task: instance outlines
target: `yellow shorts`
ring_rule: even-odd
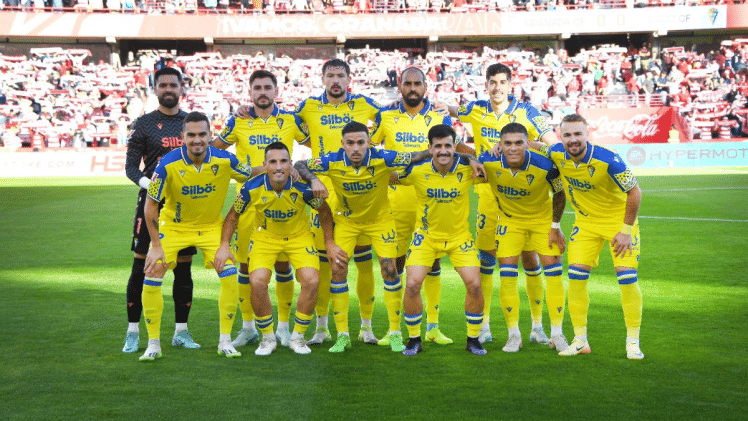
[[[610,242],[615,235],[620,231],[622,225],[621,221],[609,224],[602,224],[576,221],[569,236],[568,251],[568,258],[569,264],[581,264],[593,267],[597,267],[599,263],[599,255],[606,241]],[[615,253],[611,244],[610,250],[613,261],[614,267],[624,267],[637,268],[640,256],[640,237],[638,219],[634,225],[632,236],[633,254],[626,253],[626,257],[615,257]]]
[[[177,256],[179,251],[187,247],[193,246],[203,251],[204,263],[206,268],[213,268],[213,262],[216,252],[220,245],[221,237],[221,225],[201,231],[189,230],[179,230],[161,226],[159,234],[166,261],[169,265],[169,269],[176,267]]]
[[[510,218],[504,218],[499,220],[496,232],[496,240],[498,244],[497,257],[502,258],[515,257],[520,255],[522,251],[529,250],[536,251],[539,255],[554,256],[558,256],[562,254],[557,244],[553,243],[552,247],[548,247],[548,237],[551,227],[551,222],[547,221],[539,222],[530,220],[520,221],[515,220],[507,221]],[[503,221],[506,225],[502,224]]]
[[[324,239],[324,234],[319,219],[319,215],[316,210],[312,209],[310,213],[310,228],[314,238],[314,244],[318,250],[325,250],[326,247]],[[334,213],[334,211],[337,200],[333,190],[328,183],[325,183],[329,191],[330,195],[326,201]],[[362,237],[356,241],[356,246],[366,246],[372,244],[368,237]]]
[[[266,233],[260,234],[255,232],[249,245],[249,273],[260,268],[264,268],[272,271],[275,263],[281,256],[289,261],[295,269],[304,268],[310,268],[319,269],[319,260],[313,237],[309,231],[290,237],[281,237]]]
[[[243,214],[239,216],[236,230],[233,236],[233,246],[232,251],[235,256],[237,264],[248,263],[248,253],[252,235],[255,229],[256,211],[254,207],[248,207]],[[278,260],[281,261],[288,261],[287,255],[281,254]]]
[[[398,238],[398,251],[403,255],[407,251],[415,230],[417,214],[416,212],[402,211],[393,212],[396,230]]]
[[[424,266],[431,267],[435,260],[447,255],[449,257],[453,267],[464,267],[468,266],[479,267],[478,250],[470,233],[464,233],[458,237],[449,240],[445,239],[434,239],[429,237],[428,234],[424,234],[417,230],[414,234],[407,256],[406,266]]]
[[[476,242],[479,250],[496,250],[496,228],[499,216],[499,210],[494,196],[490,189],[484,189],[489,186],[477,185],[476,189],[479,193],[479,197],[476,218]]]
[[[393,217],[391,215],[381,219],[364,224],[358,224],[347,220],[347,218],[341,216],[336,218],[334,238],[337,245],[347,253],[349,257],[353,257],[353,252],[356,245],[361,245],[362,240],[368,240],[376,253],[380,258],[396,258],[398,255],[397,236]]]

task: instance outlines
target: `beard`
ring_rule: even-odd
[[[422,103],[423,99],[423,97],[419,95],[413,96],[409,95],[403,98],[404,103],[410,107],[415,107]]]
[[[165,94],[167,95],[162,95],[158,97],[158,101],[160,105],[166,108],[174,108],[178,105],[179,101],[179,97],[175,95],[169,94]]]

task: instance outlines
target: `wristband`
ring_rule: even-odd
[[[559,229],[561,228],[560,223],[561,222],[552,222],[551,227],[553,229]]]
[[[138,184],[140,187],[147,190],[151,182],[149,178],[144,176],[139,180]]]
[[[627,235],[632,235],[633,231],[633,225],[628,225],[624,223],[621,228],[620,232]]]

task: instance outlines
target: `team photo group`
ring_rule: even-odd
[[[382,106],[370,98],[349,92],[350,69],[344,60],[331,59],[322,66],[323,94],[305,99],[291,112],[275,105],[279,92],[276,76],[266,70],[256,70],[249,79],[252,105],[239,107],[215,137],[207,115],[179,109],[184,85],[180,71],[166,66],[154,74],[154,91],[160,106],[136,120],[128,140],[126,174],[140,188],[133,225],[133,264],[126,292],[128,325],[123,353],[141,353],[139,325],[143,314],[148,340],[140,362],[162,358],[161,324],[164,308],[162,287],[167,271],[172,271],[175,327],[171,346],[200,349],[187,328],[193,297],[192,260],[200,249],[206,268],[215,269],[220,282],[218,354],[229,358],[241,357],[241,349],[253,343],[255,355],[270,355],[280,344],[301,355],[329,341],[329,352],[340,353],[357,343],[385,346],[406,356],[415,356],[429,347],[454,343],[439,327],[442,257],[447,257],[464,284],[465,349],[473,355],[486,355],[485,343],[504,336],[491,321],[491,297],[496,286],[507,331],[503,352],[519,352],[524,343],[520,327],[519,265],[523,267],[532,325],[526,340],[549,347],[563,357],[591,353],[587,336],[588,282],[605,246],[610,254],[620,287],[626,334],[620,345],[628,359],[644,359],[639,343],[642,303],[637,270],[640,253],[638,214],[642,194],[635,177],[615,151],[589,142],[587,121],[578,114],[566,115],[555,133],[535,107],[512,97],[512,69],[497,62],[485,70],[485,99],[459,105],[428,101],[428,79],[418,67],[405,68],[398,77],[399,102]],[[389,327],[380,339],[374,333],[375,287],[382,285]],[[356,341],[351,336],[349,324],[349,285],[355,285],[361,323]],[[565,235],[560,223],[568,201],[575,214],[572,230]],[[567,297],[574,336],[570,343],[562,333]],[[471,189],[479,196],[474,235],[469,223]],[[311,158],[292,162],[294,144],[311,150]],[[456,119],[472,130],[472,144],[452,128]],[[277,311],[276,322],[269,290],[274,274]],[[565,286],[562,256],[568,253],[568,292]],[[327,318],[331,313],[337,334],[333,341]],[[356,264],[357,279],[349,279],[349,264]],[[544,304],[550,321],[550,332],[543,325]],[[235,319],[241,317],[241,329],[231,335]],[[233,203],[226,215],[223,210],[228,194]],[[308,339],[306,333],[314,317],[316,327]],[[375,255],[382,273],[373,274]],[[236,192],[229,192],[231,179],[236,180]]]

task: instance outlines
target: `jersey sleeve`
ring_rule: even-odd
[[[218,136],[218,139],[228,145],[231,145],[235,143],[235,136],[232,135],[236,126],[236,121],[235,116],[231,115],[224,125],[224,126]]]
[[[326,173],[329,169],[329,158],[325,156],[322,156],[317,158],[309,158],[306,162],[307,166],[312,173]]]
[[[144,174],[140,169],[140,165],[146,152],[146,143],[145,136],[141,128],[140,119],[137,119],[133,126],[133,129],[128,139],[127,146],[125,169],[126,176],[137,185]]]
[[[529,106],[526,108],[527,120],[532,124],[532,130],[529,130],[532,139],[534,137],[536,141],[540,141],[541,137],[548,132],[552,130],[542,115],[534,106]]]
[[[412,154],[408,152],[398,152],[384,149],[380,151],[385,161],[387,167],[407,167],[411,164],[412,160]]]
[[[164,189],[166,182],[167,176],[167,172],[165,167],[161,161],[156,168],[151,179],[151,182],[148,189],[148,196],[155,200],[159,203],[163,198]]]
[[[308,126],[297,114],[293,114],[294,123],[296,128],[295,135],[294,139],[301,145],[309,139],[309,131]]]
[[[413,181],[414,177],[411,176],[413,170],[417,167],[413,166],[408,166],[403,172],[399,174],[399,180],[400,184],[409,186],[413,185]]]
[[[635,187],[638,183],[636,178],[627,166],[623,162],[617,153],[613,153],[613,157],[608,164],[608,173],[616,184],[622,191],[627,192]]]
[[[230,159],[232,171],[231,178],[239,182],[243,182],[247,180],[251,176],[252,172],[252,168],[246,164],[239,161],[237,157],[233,154],[230,154]]]
[[[320,208],[324,203],[324,199],[319,198],[315,198],[314,194],[311,189],[309,184],[303,183],[295,183],[294,186],[302,193],[302,197],[305,203],[307,203],[311,208],[316,210]]]
[[[560,192],[558,191],[563,191],[563,183],[558,169],[554,164],[547,174],[546,177],[547,182],[549,183],[554,194]]]
[[[370,138],[372,145],[377,145],[381,144],[384,140],[384,131],[382,127],[382,112],[380,111],[376,116],[374,121],[374,125],[372,126]]]
[[[245,183],[240,190],[235,199],[233,204],[233,208],[238,215],[243,214],[251,201],[251,196],[248,187],[250,183]]]

